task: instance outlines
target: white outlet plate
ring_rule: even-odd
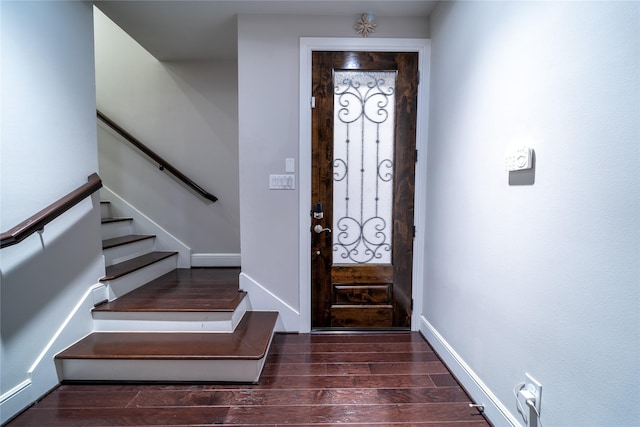
[[[542,385],[529,374],[525,373],[526,380],[524,388],[530,390],[535,396],[535,402],[538,413],[540,413],[542,387]]]

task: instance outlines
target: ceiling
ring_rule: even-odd
[[[353,15],[354,20],[364,12],[373,13],[376,17],[387,16],[428,16],[437,2],[432,0],[235,0],[134,0],[98,0],[93,3],[106,15],[159,60],[194,60],[231,59],[237,57],[237,14],[315,15],[322,16],[336,16]]]

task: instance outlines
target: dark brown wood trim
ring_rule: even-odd
[[[102,182],[98,174],[94,173],[88,177],[88,182],[58,200],[14,227],[0,235],[1,242],[0,248],[4,248],[18,243],[37,231],[43,230],[45,226],[59,216],[102,187]]]
[[[97,117],[138,149],[158,164],[158,166],[161,170],[165,170],[172,174],[178,179],[201,196],[213,202],[217,202],[218,198],[201,187],[156,153],[117,124],[115,122],[99,111],[97,111]]]

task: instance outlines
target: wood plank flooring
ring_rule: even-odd
[[[260,382],[255,385],[207,384],[63,384],[14,420],[8,426],[173,426],[196,425],[290,426],[331,425],[368,426],[374,425],[395,426],[484,427],[490,425],[476,409],[469,407],[469,398],[419,333],[400,333],[332,334],[276,334]]]

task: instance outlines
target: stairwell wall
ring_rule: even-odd
[[[95,118],[95,100],[92,8],[89,2],[4,2],[0,3],[1,74],[0,185],[0,229],[6,231],[86,182],[89,175],[98,170]],[[88,307],[82,305],[90,299],[90,290],[104,273],[100,239],[100,212],[98,195],[94,194],[47,225],[42,234],[34,234],[19,244],[2,249],[0,253],[0,423],[4,422],[59,383],[52,355],[89,332],[92,326]]]
[[[98,109],[205,189],[220,199],[212,203],[193,192],[119,137],[103,129],[98,132],[100,172],[106,186],[182,242],[191,248],[194,265],[222,259],[230,260],[231,264],[239,265],[240,244],[238,191],[238,164],[237,65],[232,60],[162,62],[157,60],[99,10],[95,8],[96,85]]]

